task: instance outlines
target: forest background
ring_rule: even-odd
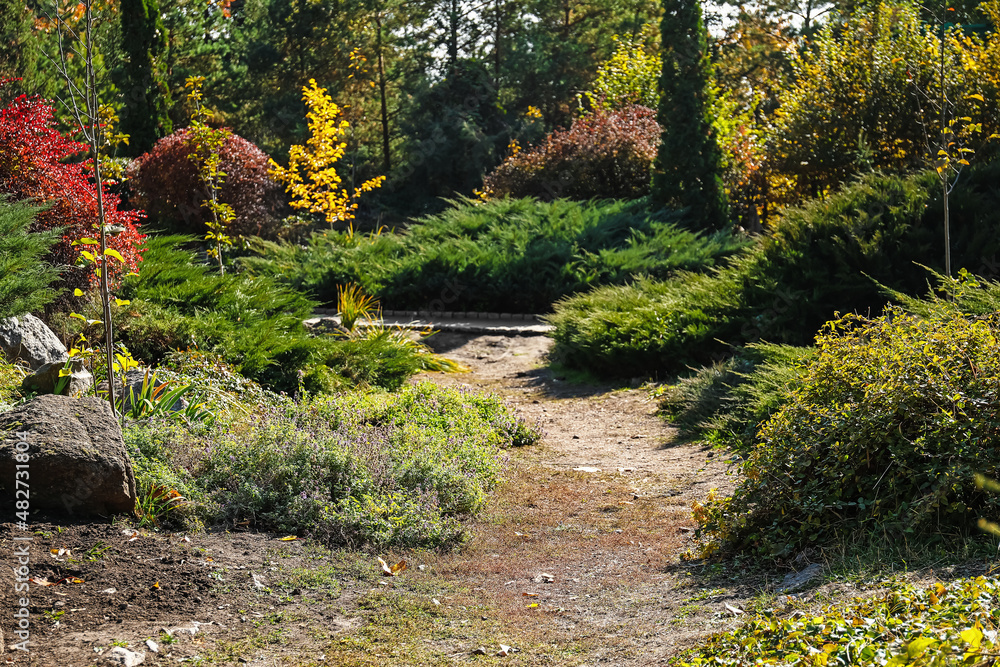
[[[518,150],[600,108],[615,84],[627,90],[613,102],[657,105],[648,68],[661,57],[661,4],[653,0],[427,0],[420,2],[240,0],[213,2],[186,0],[124,0],[96,6],[101,32],[101,99],[114,107],[130,143],[117,147],[119,158],[138,157],[171,132],[188,125],[191,114],[185,90],[187,77],[204,76],[204,99],[210,126],[226,126],[283,164],[291,146],[308,138],[303,88],[312,78],[337,102],[350,126],[340,170],[348,188],[384,174],[384,187],[366,198],[358,217],[390,222],[443,209],[442,197],[473,196],[487,174]],[[995,124],[998,75],[987,38],[991,13],[970,3],[929,7],[785,0],[707,7],[716,141],[721,145],[732,218],[747,228],[759,228],[777,208],[831,191],[855,174],[874,169],[904,171],[929,166],[928,138],[937,135],[937,94],[944,87],[955,104],[951,116],[985,121],[984,138]],[[0,76],[21,79],[3,90],[5,98],[22,91],[57,100],[63,83],[46,59],[57,53],[55,15],[71,23],[80,19],[80,5],[0,1]],[[942,34],[948,43],[937,53]]]

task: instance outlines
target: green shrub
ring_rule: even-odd
[[[26,374],[26,371],[8,362],[0,354],[0,412],[8,409],[20,396],[20,386],[22,381]]]
[[[893,308],[874,320],[851,314],[829,324],[818,338],[818,354],[782,408],[758,430],[755,447],[741,466],[741,480],[732,498],[714,501],[695,511],[704,529],[726,547],[784,555],[811,544],[823,543],[857,530],[876,527],[890,535],[954,533],[966,530],[979,514],[1000,515],[1000,499],[977,490],[973,479],[976,472],[995,477],[1000,466],[1000,414],[997,407],[1000,384],[1000,313],[975,318],[947,309],[925,318]]]
[[[811,344],[816,331],[838,312],[879,313],[887,301],[883,285],[904,294],[919,294],[925,289],[927,272],[921,265],[940,266],[943,257],[934,194],[938,186],[932,173],[909,177],[867,175],[835,195],[788,211],[772,232],[712,276],[681,275],[663,283],[641,280],[627,287],[605,287],[559,301],[550,320],[556,327],[557,351],[572,365],[616,375],[684,372],[686,367],[720,359],[726,349],[761,340],[798,346]],[[978,268],[998,251],[998,218],[986,218],[986,211],[999,205],[996,188],[991,189],[982,179],[1000,169],[988,166],[966,181],[961,195],[969,217],[982,223],[979,228],[963,225],[961,242],[955,242],[955,260]]]
[[[196,484],[215,512],[214,521],[251,521],[255,528],[307,534],[330,542],[438,546],[461,539],[460,519],[476,512],[501,476],[505,448],[535,442],[539,433],[519,419],[497,398],[421,384],[407,387],[398,393],[354,393],[308,399],[299,404],[289,402],[261,411],[251,420],[243,420],[215,430],[206,438],[207,450],[196,468]]]
[[[998,649],[996,629],[1000,621],[1000,611],[996,604],[1000,586],[994,579],[980,576],[922,587],[905,584],[893,584],[888,591],[865,599],[857,598],[843,606],[828,605],[817,613],[797,614],[789,618],[778,618],[771,612],[754,615],[736,629],[715,634],[697,648],[689,650],[670,663],[676,667],[764,664],[801,665],[855,665],[863,667],[912,665],[918,667],[991,664]]]
[[[651,209],[646,201],[629,202],[603,201],[585,203],[562,201],[543,203],[528,198],[477,203],[463,200],[439,215],[419,219],[403,233],[385,233],[350,245],[338,231],[314,235],[306,247],[258,243],[262,256],[242,260],[251,272],[274,277],[325,302],[336,304],[338,287],[354,283],[379,299],[384,308],[407,308],[452,311],[547,312],[555,300],[593,285],[624,282],[636,274],[665,278],[678,270],[698,270],[712,265],[741,247],[743,243],[723,233],[703,237],[675,226],[672,214]]]
[[[0,195],[0,318],[21,315],[40,309],[55,298],[55,292],[48,286],[58,278],[58,270],[41,261],[58,238],[55,230],[47,230],[33,233],[28,231],[35,219],[35,215],[41,208],[31,206],[26,203],[10,201],[5,195]]]
[[[657,391],[662,413],[684,430],[686,437],[706,439],[744,452],[751,448],[758,426],[781,408],[802,372],[803,365],[815,355],[812,348],[760,343],[755,343],[742,348],[734,356],[698,369],[695,373]]]
[[[699,365],[726,354],[728,347],[723,341],[738,335],[739,292],[734,280],[738,275],[728,268],[714,275],[684,274],[667,283],[641,279],[629,285],[604,287],[559,301],[548,321],[555,326],[558,359],[566,364],[613,376],[645,376],[660,370],[681,370],[691,365]]]
[[[410,375],[423,370],[460,370],[422,345],[395,331],[372,331],[353,336],[312,336],[301,322],[312,316],[314,302],[269,277],[232,273],[220,277],[209,265],[198,262],[194,252],[182,249],[190,236],[151,237],[140,274],[125,281],[120,295],[131,302],[115,314],[115,333],[137,360],[156,365],[178,350],[195,350],[218,358],[245,376],[275,391],[295,392],[303,377],[325,376],[326,382],[309,383],[309,390],[336,390],[359,386],[398,388]],[[65,337],[74,337],[81,327],[78,320],[64,317],[54,322]],[[97,313],[97,305],[92,303],[80,311]]]

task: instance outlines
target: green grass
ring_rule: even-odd
[[[316,233],[306,247],[260,243],[261,257],[241,260],[254,274],[274,276],[326,303],[336,304],[338,286],[354,283],[381,300],[383,307],[449,311],[548,312],[557,299],[596,285],[621,283],[636,275],[665,278],[680,270],[699,270],[717,264],[744,244],[725,232],[704,237],[675,225],[676,217],[665,211],[652,209],[647,201],[540,202],[532,199],[505,199],[485,203],[462,200],[440,214],[416,220],[403,233],[387,232],[349,244],[341,232]]]

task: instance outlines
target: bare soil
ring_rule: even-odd
[[[738,624],[742,611],[774,605],[773,580],[735,562],[723,566],[690,563],[683,557],[693,544],[690,506],[716,487],[724,494],[732,486],[724,456],[702,446],[677,443],[676,432],[656,416],[656,404],[645,389],[569,383],[544,364],[552,341],[542,336],[508,337],[441,333],[428,340],[436,350],[471,367],[470,373],[415,378],[500,393],[528,420],[537,421],[546,433],[541,444],[511,451],[507,477],[483,514],[470,524],[468,542],[451,552],[375,553],[329,549],[308,540],[281,541],[278,535],[233,531],[180,535],[133,530],[127,521],[77,524],[36,519],[30,527],[31,576],[40,582],[30,584],[30,653],[14,650],[14,612],[21,594],[14,593],[15,526],[8,524],[0,537],[0,558],[8,568],[0,595],[0,624],[6,644],[0,663],[60,667],[111,664],[106,657],[115,643],[145,654],[144,665],[208,664],[215,665],[658,665],[702,636]],[[398,576],[382,577],[378,556],[391,563],[405,560],[409,567]]]

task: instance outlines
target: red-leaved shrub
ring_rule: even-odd
[[[202,204],[208,197],[196,165],[190,158],[192,150],[188,143],[189,127],[158,140],[151,150],[133,161],[128,170],[129,183],[137,192],[136,202],[146,210],[151,221],[197,235],[205,234],[205,221],[212,215]],[[229,236],[271,236],[277,221],[274,214],[281,203],[282,188],[268,176],[268,156],[252,143],[231,132],[221,150],[221,170],[226,176],[219,193],[219,201],[231,205],[237,217],[228,230]]]
[[[563,198],[578,200],[597,198],[629,199],[643,196],[649,192],[650,171],[660,139],[660,129],[652,109],[637,104],[616,110],[601,111],[576,119],[569,130],[555,130],[538,146],[524,150],[515,150],[501,165],[484,179],[484,190],[488,196],[534,197],[544,200]]]
[[[35,229],[62,228],[62,238],[53,247],[48,258],[51,263],[67,267],[62,276],[64,283],[70,287],[84,288],[97,281],[93,266],[75,266],[84,246],[72,246],[73,242],[83,238],[99,238],[97,188],[90,178],[91,171],[85,163],[64,161],[87,150],[86,145],[66,138],[56,131],[52,107],[39,97],[22,95],[0,110],[0,192],[11,194],[14,199],[30,199],[40,203],[51,202],[52,206],[36,215]],[[112,285],[116,285],[123,274],[137,271],[145,236],[138,231],[137,222],[143,216],[141,211],[119,211],[120,198],[105,189],[103,198],[109,230],[108,247],[117,250],[125,260],[124,265],[114,258],[108,262],[108,275]]]

